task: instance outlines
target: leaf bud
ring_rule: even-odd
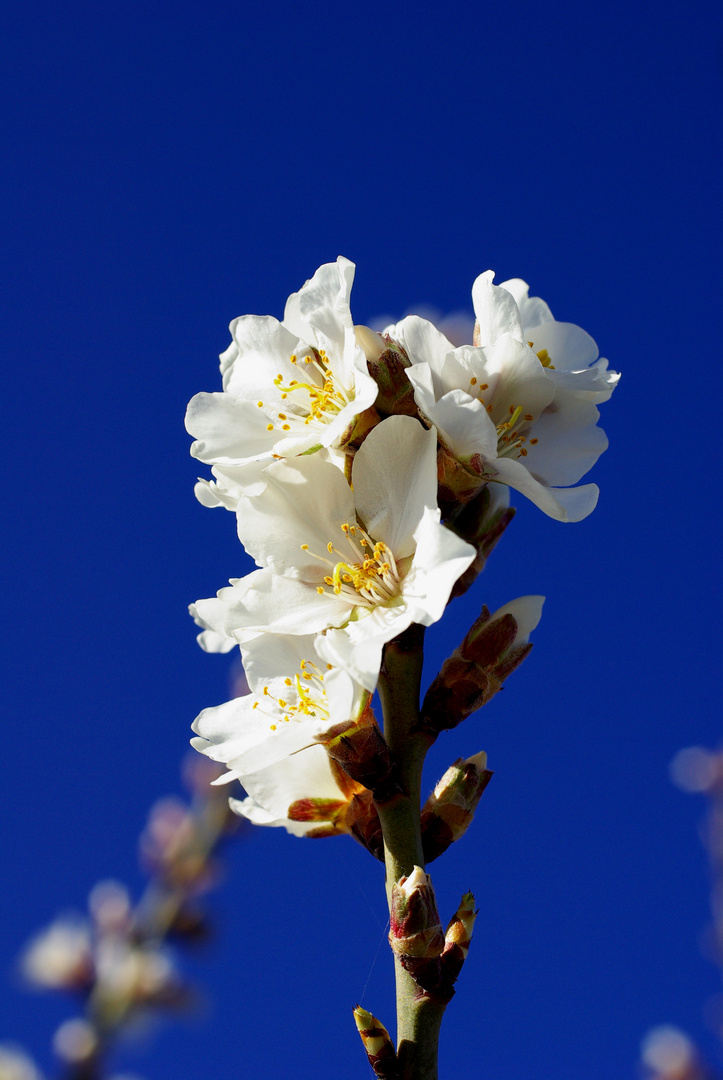
[[[487,755],[483,751],[466,761],[460,758],[446,771],[423,807],[421,817],[422,840],[425,862],[431,862],[445,851],[451,843],[460,838],[468,828],[480,799],[493,774],[487,767]]]
[[[354,1009],[354,1018],[371,1066],[376,1076],[383,1080],[397,1080],[400,1076],[399,1066],[394,1045],[386,1028],[368,1011],[357,1005]]]

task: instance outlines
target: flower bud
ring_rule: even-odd
[[[414,396],[414,390],[405,373],[410,364],[407,354],[403,348],[386,335],[382,336],[363,326],[356,326],[355,331],[357,341],[365,353],[369,372],[377,384],[378,392],[375,407],[381,415],[401,414],[418,417],[418,411]]]
[[[458,759],[445,773],[424,805],[421,816],[422,839],[425,862],[431,862],[445,851],[451,843],[460,838],[468,828],[480,799],[493,773],[486,768],[487,755],[483,752],[467,760]]]
[[[368,1011],[357,1005],[354,1009],[354,1018],[370,1063],[376,1076],[384,1080],[396,1080],[400,1075],[395,1048],[387,1029]]]
[[[502,607],[492,617],[485,606],[461,644],[445,662],[426,694],[422,708],[422,727],[436,735],[442,730],[453,728],[472,713],[487,703],[498,691],[507,677],[529,653],[532,647],[528,641],[529,635],[538,623],[544,598],[537,595],[519,598]]]

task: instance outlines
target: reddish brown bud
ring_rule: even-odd
[[[542,603],[542,597],[524,597],[509,604],[493,617],[485,606],[462,643],[446,661],[428,690],[422,708],[422,728],[437,734],[442,730],[453,728],[472,713],[487,703],[498,691],[507,677],[528,654],[532,646],[527,641],[528,633],[537,623]],[[524,632],[517,619],[530,625]],[[518,619],[511,611],[513,607]]]

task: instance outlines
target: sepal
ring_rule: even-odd
[[[371,708],[366,707],[358,718],[339,723],[315,738],[325,746],[329,756],[352,780],[373,792],[377,801],[385,801],[401,790],[396,774],[396,769],[387,744]]]

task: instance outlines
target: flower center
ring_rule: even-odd
[[[291,364],[299,367],[305,378],[292,380],[285,384],[283,375],[279,374],[272,381],[283,402],[289,398],[290,413],[278,411],[275,422],[271,419],[267,426],[268,431],[279,430],[286,432],[294,430],[299,432],[310,425],[321,426],[333,419],[353,398],[353,391],[348,390],[336,381],[326,351],[314,349],[309,355],[299,358],[293,353],[289,358]],[[264,401],[258,401],[258,408],[265,408]]]
[[[268,685],[264,687],[262,697],[270,700],[276,707],[275,712],[266,714],[275,722],[269,726],[272,731],[277,730],[279,719],[286,723],[294,720],[301,721],[304,716],[320,719],[327,723],[330,718],[329,706],[324,686],[324,674],[313,661],[302,659],[298,671],[293,678],[286,677],[284,681],[290,692],[289,696],[295,696],[297,701],[291,702],[280,696],[276,697],[270,692]],[[262,700],[258,699],[253,704],[254,709],[259,708]],[[331,669],[332,665],[326,664],[327,669]]]
[[[532,413],[523,413],[523,406],[509,406],[509,420],[502,422],[496,426],[498,438],[497,457],[515,456],[517,458],[528,456],[528,449],[524,446],[526,442],[530,445],[536,445],[539,441],[537,437],[528,439],[522,432],[528,430],[530,425],[534,420]]]
[[[392,552],[383,541],[375,541],[357,524],[343,523],[340,527],[345,539],[347,551],[339,550],[331,540],[327,545],[328,555],[337,556],[336,560],[310,552],[308,544],[301,544],[302,549],[329,567],[331,572],[326,574],[323,579],[324,584],[316,587],[320,594],[329,593],[348,599],[352,605],[370,608],[389,603],[399,593],[401,578],[400,572]]]

